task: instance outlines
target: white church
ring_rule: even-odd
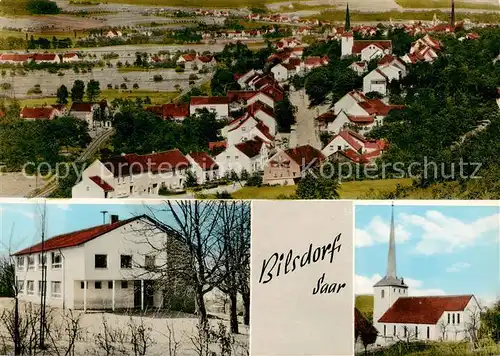
[[[374,298],[373,323],[378,332],[377,345],[384,346],[400,340],[413,341],[411,340],[456,341],[471,339],[478,334],[480,306],[474,295],[438,296],[429,296],[409,297],[409,288],[402,277],[398,277],[396,271],[396,252],[394,220],[394,212],[392,212],[390,231],[387,271],[385,276],[374,285]]]

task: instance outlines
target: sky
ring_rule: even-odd
[[[170,222],[168,214],[158,211],[164,208],[161,202],[144,204],[139,202],[133,203],[125,201],[119,202],[99,204],[90,203],[84,204],[79,204],[56,201],[46,202],[46,236],[49,238],[60,234],[79,230],[103,224],[103,215],[100,211],[108,211],[107,222],[110,214],[116,214],[122,220],[150,212],[151,210],[166,223]],[[14,252],[37,243],[41,241],[41,235],[42,227],[41,218],[44,207],[43,201],[24,203],[14,202],[0,203],[0,253]]]
[[[404,278],[405,283],[409,286],[409,295],[442,295],[473,294],[485,304],[490,305],[500,297],[500,267],[499,263],[500,235],[500,207],[490,206],[472,206],[469,204],[461,206],[414,206],[394,205],[395,222],[397,275]],[[386,274],[391,212],[391,205],[358,205],[355,209],[355,294],[373,294],[373,285]]]

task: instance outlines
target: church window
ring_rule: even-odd
[[[450,324],[450,313],[448,313],[448,324]]]
[[[406,325],[404,328],[403,326],[404,334],[405,339],[407,336],[407,330],[408,332]]]
[[[418,339],[418,326],[415,326],[415,338]]]
[[[455,314],[452,314],[452,324],[455,324]]]
[[[396,325],[394,325],[393,330],[393,335],[396,336]]]
[[[384,298],[385,294],[385,291],[383,290],[381,290],[381,298]]]
[[[427,330],[427,339],[431,338],[430,337],[430,328],[428,325]]]
[[[386,325],[384,325],[384,336],[386,336]]]
[[[460,315],[461,314],[457,313],[457,324],[460,324]]]

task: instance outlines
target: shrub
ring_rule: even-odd
[[[189,80],[192,81],[198,80],[200,78],[195,74],[190,74],[189,76]]]
[[[263,182],[263,180],[262,176],[258,172],[254,172],[247,180],[246,182],[246,186],[255,187],[261,187]]]
[[[139,89],[139,85],[136,83],[134,83],[133,88],[135,89]]]
[[[163,81],[163,77],[160,75],[154,75],[153,77],[153,81],[158,82],[159,82]]]
[[[12,85],[9,83],[2,83],[1,85],[0,83],[0,88],[3,90],[7,90],[11,89]]]
[[[175,69],[175,72],[179,73],[183,73],[185,70],[185,69],[179,66],[178,65]]]
[[[129,89],[128,88],[126,84],[127,83],[123,83],[120,85],[120,89],[125,90]]]

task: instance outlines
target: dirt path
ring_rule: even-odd
[[[37,183],[38,183],[38,187],[42,187],[44,183],[42,179],[38,179],[38,182],[36,180],[34,177],[27,177],[21,173],[0,173],[0,197],[9,197],[20,198],[25,197],[31,190],[36,189]]]

